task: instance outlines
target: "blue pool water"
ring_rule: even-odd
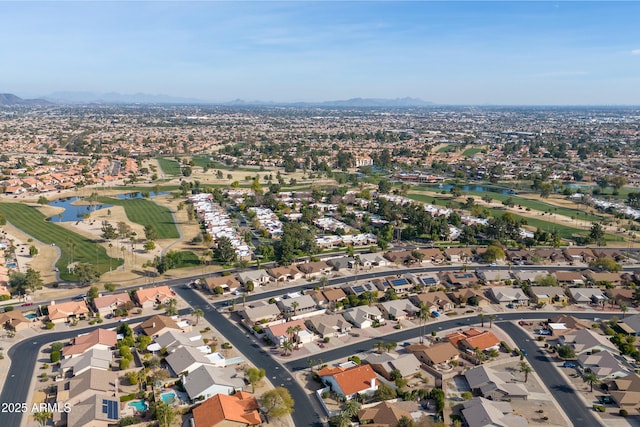
[[[33,319],[37,317],[37,315],[32,313],[25,315],[25,318],[29,319]]]
[[[137,411],[144,411],[148,409],[148,406],[146,402],[142,400],[137,400],[129,403],[128,406],[134,407]]]
[[[15,263],[7,263],[7,267],[10,268],[16,268],[17,266],[17,264]]]
[[[93,206],[87,205],[73,205],[72,203],[81,199],[78,197],[72,197],[68,198],[61,198],[49,203],[49,206],[63,207],[65,210],[61,214],[50,217],[48,221],[57,222],[69,222],[81,220],[84,214],[89,214],[94,211],[99,209],[108,208],[112,206],[107,204],[98,204]]]
[[[175,392],[165,392],[167,393],[162,393],[161,396],[162,401],[168,404],[170,404],[174,402],[176,398],[176,396]]]

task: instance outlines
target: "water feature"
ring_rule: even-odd
[[[139,199],[143,198],[143,196],[142,192],[130,192],[132,193],[126,193],[118,194],[117,193],[116,198],[123,200],[126,199]],[[156,193],[150,190],[149,195],[152,198],[156,196],[160,196],[170,194],[167,192],[160,192]]]
[[[134,408],[138,411],[144,411],[148,409],[148,404],[143,400],[137,400],[129,403],[128,406],[130,406]]]
[[[37,315],[33,313],[28,313],[30,314],[26,314],[24,317],[28,319],[32,319],[37,318]]]
[[[82,199],[79,197],[72,197],[68,198],[63,198],[57,199],[48,204],[50,206],[61,207],[66,209],[60,213],[49,218],[49,221],[56,222],[70,222],[82,220],[84,215],[95,211],[99,209],[108,208],[112,206],[108,204],[82,205],[75,205],[72,203]]]
[[[162,401],[168,404],[172,404],[176,399],[176,393],[172,391],[168,392],[162,393],[160,397],[161,397]]]
[[[517,193],[514,190],[497,187],[465,184],[457,187],[463,192],[480,192],[495,193],[513,195]],[[433,185],[427,186],[428,189],[433,190],[448,191],[455,187],[454,185],[448,184],[441,184],[439,185]]]

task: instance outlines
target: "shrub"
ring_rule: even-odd
[[[7,306],[3,309],[5,309],[5,312],[9,312],[14,310],[14,307],[12,306]]]
[[[48,379],[48,375],[45,373],[41,373],[39,377],[40,377],[40,381],[43,382],[47,381]]]
[[[358,365],[362,364],[361,363],[361,359],[357,356],[354,355],[354,356],[349,357],[348,360],[353,362]]]
[[[5,301],[11,299],[11,296],[9,295],[1,295],[0,297],[0,301]]]
[[[141,422],[142,421],[141,419],[134,416],[127,416],[120,419],[119,424],[122,427],[124,427],[137,424]]]
[[[45,328],[49,330],[53,329],[55,326],[56,325],[52,322],[48,322],[45,324]]]
[[[505,341],[501,341],[500,344],[504,351],[508,353],[511,353],[512,349],[510,347]]]
[[[627,417],[628,415],[628,411],[625,409],[620,409],[619,411],[619,415],[622,417]]]
[[[121,360],[119,364],[119,369],[121,370],[127,370],[130,364],[130,360],[125,358],[121,359]]]
[[[101,318],[99,318],[95,321],[99,324],[103,323],[103,319]]]
[[[599,412],[605,412],[605,407],[603,405],[599,405],[595,404],[593,406],[594,411]]]
[[[121,402],[125,402],[130,401],[136,398],[136,393],[130,393],[132,394],[124,395],[120,396],[120,400]]]
[[[60,361],[61,355],[59,351],[52,351],[50,355],[50,359],[51,363],[56,363]]]

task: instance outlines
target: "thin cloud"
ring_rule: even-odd
[[[587,75],[587,72],[583,71],[555,71],[553,72],[548,72],[544,73],[534,74],[533,77],[539,77],[543,78],[554,77],[561,77],[582,76]]]
[[[634,49],[636,50],[632,50],[631,53],[633,55],[640,55],[640,49]]]

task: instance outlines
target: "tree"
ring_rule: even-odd
[[[101,237],[106,240],[110,241],[115,239],[118,237],[118,233],[111,223],[105,220],[103,220],[101,229],[102,233]]]
[[[116,287],[115,284],[111,283],[107,283],[104,285],[104,289],[109,292],[111,292],[115,291]]]
[[[44,427],[53,416],[52,412],[46,411],[38,411],[33,414],[33,416],[34,420],[38,422],[41,427]]]
[[[625,303],[620,303],[619,306],[620,310],[623,314],[622,319],[624,319],[627,311],[628,311],[629,308],[627,304]]]
[[[505,259],[505,253],[502,247],[494,244],[489,244],[485,251],[482,255],[483,260],[486,262],[494,262],[498,260],[502,260]]]
[[[157,240],[159,236],[156,228],[153,224],[149,224],[144,227],[144,231],[146,240],[151,241]]]
[[[154,417],[158,422],[160,427],[170,427],[175,417],[175,413],[171,407],[168,404],[161,400],[154,402],[154,406],[153,411]]]
[[[399,420],[397,426],[398,427],[414,427],[415,424],[413,420],[410,418],[406,416],[402,416]]]
[[[378,192],[382,194],[386,194],[390,192],[391,188],[391,186],[388,180],[384,179],[383,179],[378,182]]]
[[[591,371],[586,371],[583,375],[582,379],[584,380],[582,381],[590,385],[590,391],[593,392],[593,388],[595,384],[599,384],[601,382],[597,375]]]
[[[31,292],[35,292],[39,288],[43,286],[43,281],[39,271],[35,270],[30,266],[29,266],[25,275],[25,285]]]
[[[91,283],[98,281],[100,277],[100,273],[99,273],[94,265],[87,263],[80,263],[75,266],[74,272],[81,284],[85,285]]]
[[[194,318],[195,316],[196,321],[196,325],[198,325],[199,321],[204,315],[204,313],[202,309],[193,309],[191,313]]]
[[[265,377],[266,373],[265,369],[261,368],[252,367],[247,369],[246,374],[247,381],[251,384],[252,388],[252,393],[256,392],[255,391],[255,385],[257,384]]]
[[[275,389],[265,392],[260,400],[261,405],[264,412],[268,417],[275,418],[279,418],[290,414],[293,412],[294,402],[288,390],[283,387],[276,387]]]
[[[360,409],[360,403],[358,402],[354,399],[350,399],[345,402],[341,405],[341,410],[347,417],[351,418],[357,415],[357,414]]]
[[[294,347],[293,342],[289,340],[285,340],[282,344],[282,347],[284,351],[284,354],[282,355],[286,356],[290,354]]]
[[[488,318],[490,322],[490,328],[492,328],[492,324],[494,319],[495,319],[495,315],[494,314],[490,314],[489,313]]]
[[[144,243],[143,249],[147,252],[153,251],[156,247],[155,241],[149,240]]]
[[[220,262],[227,265],[236,262],[237,258],[237,255],[231,241],[228,237],[224,236],[218,239],[216,249],[215,247],[214,254],[215,258]]]
[[[611,258],[603,258],[601,257],[589,263],[590,267],[607,271],[613,272],[617,272],[621,270],[621,266],[617,263]]]
[[[568,345],[565,345],[563,346],[558,347],[557,352],[559,357],[565,359],[574,359],[575,357],[575,353],[574,348]]]
[[[374,393],[375,398],[379,400],[388,400],[393,399],[397,397],[397,393],[395,389],[385,383],[381,382],[378,386],[378,389]]]
[[[477,316],[480,318],[481,322],[481,327],[484,327],[484,323],[486,316],[485,314],[481,313]]]
[[[33,257],[37,256],[39,252],[36,246],[35,245],[31,245],[29,248],[29,254],[32,258]]]
[[[166,315],[171,316],[177,315],[178,310],[177,309],[177,301],[175,298],[171,298],[166,300],[164,304],[165,308],[165,311]]]
[[[87,296],[86,297],[88,301],[92,301],[99,296],[99,290],[97,286],[91,286],[87,292]]]
[[[520,365],[520,371],[524,373],[525,377],[525,384],[528,380],[528,376],[533,370],[527,363],[523,361]]]
[[[593,223],[589,233],[589,238],[597,244],[601,246],[604,242],[604,238],[605,234],[603,227],[598,223]]]

